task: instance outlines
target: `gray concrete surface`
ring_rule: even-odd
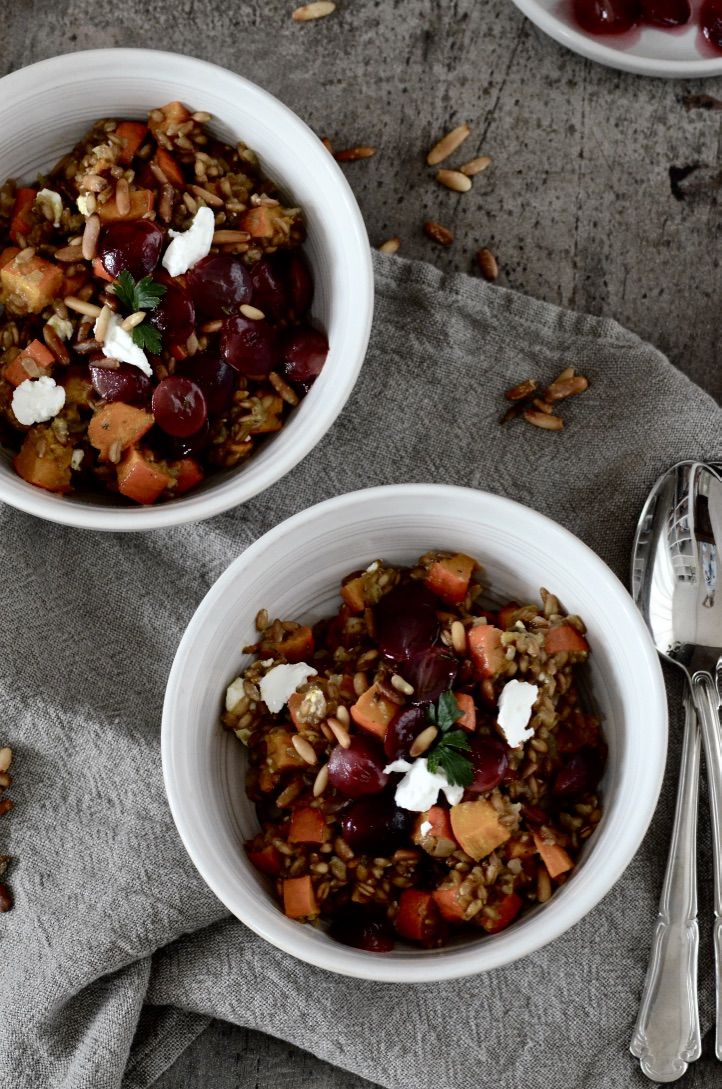
[[[703,91],[722,96],[722,78],[702,83],[656,81],[612,72],[566,52],[527,23],[509,0],[341,0],[333,17],[301,26],[289,19],[295,0],[131,0],[104,6],[85,0],[5,0],[0,38],[0,75],[50,55],[82,48],[135,45],[187,52],[227,66],[268,88],[338,146],[375,144],[377,156],[345,167],[365,217],[372,244],[399,234],[405,254],[448,268],[472,271],[474,251],[487,244],[498,256],[503,284],[556,303],[614,317],[665,351],[673,362],[718,398],[722,395],[720,360],[720,148],[722,113],[685,107],[685,96]],[[257,1089],[360,1089],[367,1084],[261,1035],[218,1024],[209,1029],[162,1080],[161,1089],[198,1087]],[[462,159],[482,151],[495,162],[465,196],[441,190],[424,164],[424,152],[441,132],[464,119],[474,127]],[[427,241],[420,228],[431,217],[453,229],[457,240],[447,251]],[[698,1063],[679,1085],[712,1084],[712,1058]],[[696,168],[675,190],[669,175],[689,165]]]

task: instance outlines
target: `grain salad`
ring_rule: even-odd
[[[0,189],[0,440],[13,456],[14,469],[28,483],[57,493],[110,491],[125,501],[144,504],[171,499],[198,486],[208,474],[241,466],[265,437],[280,430],[322,369],[329,348],[324,334],[308,322],[314,283],[302,249],[306,231],[301,210],[287,202],[261,170],[255,153],[244,144],[225,144],[208,130],[210,115],[175,102],[150,111],[147,120],[101,119],[49,173],[31,185],[8,180]]]
[[[271,618],[264,608],[256,616],[257,642],[244,649],[254,660],[227,688],[222,722],[248,749],[247,795],[255,804],[261,831],[245,845],[251,863],[271,881],[280,905],[289,918],[324,926],[337,941],[370,951],[389,951],[397,939],[430,948],[444,945],[458,932],[494,934],[549,897],[568,879],[602,814],[598,786],[606,763],[606,746],[599,720],[580,698],[579,673],[590,652],[581,618],[566,614],[555,596],[542,588],[540,602],[488,606],[480,564],[466,554],[432,551],[407,568],[377,560],[343,580],[339,612],[312,625]]]

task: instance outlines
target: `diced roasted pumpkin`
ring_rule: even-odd
[[[298,710],[303,700],[303,695],[298,692],[292,693],[287,702],[287,706],[293,723],[297,730],[301,729],[303,724],[298,717]]]
[[[363,578],[359,576],[343,584],[341,588],[341,596],[351,612],[357,614],[363,611],[366,606]]]
[[[460,894],[458,885],[451,885],[437,889],[432,893],[433,899],[440,913],[445,920],[454,923],[459,923],[464,921],[465,908]]]
[[[457,704],[462,714],[455,725],[469,732],[474,732],[476,728],[476,710],[473,698],[469,693],[454,693]]]
[[[412,835],[413,842],[433,857],[440,858],[446,858],[454,852],[458,846],[452,829],[448,810],[441,806],[436,805],[424,812],[420,813],[414,824]]]
[[[293,747],[291,731],[284,727],[276,727],[267,732],[265,739],[266,753],[269,769],[273,772],[279,772],[308,767]]]
[[[302,626],[291,632],[285,632],[281,640],[266,639],[260,640],[259,649],[262,657],[283,657],[287,663],[296,663],[308,660],[314,651],[314,642],[311,627]]]
[[[247,853],[248,857],[252,864],[258,869],[269,876],[278,876],[282,871],[282,856],[276,847],[271,844],[259,848],[247,847]]]
[[[426,584],[441,600],[450,605],[458,605],[463,601],[467,593],[471,576],[475,566],[475,561],[470,557],[463,554],[457,554],[435,562],[430,568],[425,580]]]
[[[171,184],[177,187],[182,187],[185,181],[181,169],[171,154],[165,148],[158,147],[155,157],[155,161]]]
[[[273,216],[269,207],[265,205],[261,205],[249,209],[239,218],[239,229],[246,231],[254,238],[273,238],[274,230]]]
[[[190,457],[187,457],[170,463],[169,468],[175,480],[175,494],[179,495],[183,494],[196,486],[204,480],[204,474],[202,468],[196,460]]]
[[[122,147],[118,155],[118,161],[123,165],[129,165],[145,139],[148,129],[147,125],[139,121],[121,121],[114,132],[121,142]]]
[[[442,944],[446,934],[446,927],[431,893],[415,889],[405,889],[399,899],[398,911],[395,920],[396,931],[406,940],[418,943],[426,947],[433,947]]]
[[[472,921],[489,933],[495,933],[501,931],[511,924],[519,913],[523,905],[523,900],[513,891],[508,894],[496,903],[489,906],[488,911],[493,912],[493,916],[482,911]]]
[[[469,629],[467,633],[469,652],[477,674],[481,678],[493,678],[502,670],[505,660],[505,652],[501,642],[502,632],[497,628],[489,624],[480,624]]]
[[[574,864],[569,855],[563,847],[557,844],[547,843],[540,834],[533,833],[534,844],[546,867],[550,877],[554,878],[572,869]]]
[[[475,861],[479,861],[508,840],[512,834],[510,829],[501,823],[500,815],[489,800],[483,799],[468,802],[462,802],[450,809],[451,825],[455,836],[462,849]]]
[[[545,651],[550,655],[562,652],[587,654],[589,650],[589,644],[583,635],[570,624],[563,624],[557,627],[548,629],[546,633],[544,643]]]
[[[501,607],[498,611],[498,623],[500,628],[505,631],[511,629],[515,621],[516,614],[521,607],[517,602],[511,602]]]
[[[379,689],[377,684],[373,684],[360,696],[350,710],[351,716],[358,726],[383,740],[388,726],[396,719],[401,707],[384,696]]]
[[[9,234],[14,242],[18,243],[28,235],[34,225],[34,220],[31,212],[38,191],[33,188],[18,188],[11,215]]]
[[[130,221],[141,218],[153,209],[155,196],[153,191],[146,189],[130,189],[130,208],[127,214],[122,214],[118,208],[115,196],[103,204],[98,204],[97,213],[102,223],[106,224],[120,220]]]
[[[113,402],[103,405],[95,412],[88,426],[88,440],[99,451],[101,460],[109,460],[110,449],[119,443],[119,451],[123,451],[137,443],[153,426],[154,418],[150,413],[122,402]]]
[[[113,282],[113,277],[105,269],[100,257],[95,257],[92,262],[92,269],[95,276],[107,282]]]
[[[36,378],[49,375],[52,366],[55,360],[52,354],[40,340],[34,339],[3,369],[3,377],[9,382],[16,387],[29,378]]]
[[[155,502],[171,483],[171,477],[162,467],[145,457],[134,445],[128,450],[123,459],[117,466],[118,489],[120,493],[140,504],[146,505]]]
[[[33,426],[27,434],[20,451],[13,460],[14,467],[19,476],[29,483],[53,492],[64,493],[71,491],[71,468],[72,447],[59,444],[51,427],[45,426]]]
[[[9,310],[19,313],[38,313],[51,303],[54,298],[60,294],[64,280],[64,275],[60,267],[36,254],[30,257],[22,256],[22,251],[0,269],[0,284],[2,288],[2,298]]]
[[[290,918],[299,919],[313,917],[318,915],[318,907],[310,876],[306,875],[301,877],[283,879],[283,890],[284,912]]]
[[[159,133],[166,133],[169,126],[182,124],[190,119],[191,115],[185,106],[179,101],[173,101],[158,109],[153,111],[156,116],[149,117],[149,127],[153,136],[157,139]]]
[[[330,837],[330,830],[321,811],[317,808],[309,806],[304,806],[293,810],[288,838],[290,843],[314,843],[319,844],[324,842]]]
[[[13,259],[21,250],[17,247],[5,247],[0,253],[0,270],[13,260]]]

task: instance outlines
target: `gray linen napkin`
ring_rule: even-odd
[[[3,584],[0,740],[15,748],[15,810],[0,823],[0,851],[19,858],[10,876],[17,907],[0,918],[0,1085],[21,1089],[146,1088],[203,1028],[211,1015],[263,1030],[393,1089],[455,1089],[461,1085],[582,1088],[647,1085],[627,1051],[643,978],[668,838],[675,777],[670,776],[651,830],[633,864],[596,911],[552,945],[508,968],[455,983],[401,987],[353,981],[310,968],[266,944],[228,915],[196,875],[178,839],[166,805],[161,778],[159,730],[165,680],[181,633],[205,591],[233,558],[269,527],[314,502],[358,487],[404,481],[450,482],[506,494],[553,517],[589,543],[624,579],[637,512],[654,477],[675,459],[722,453],[722,417],[716,405],[653,349],[612,321],[571,314],[463,276],[444,277],[429,266],[376,257],[377,310],[369,354],[356,390],[332,432],[288,477],[246,506],[208,523],[132,537],[71,531],[1,508]],[[501,391],[530,373],[548,381],[566,364],[574,364],[592,380],[589,392],[564,407],[567,429],[552,435],[519,422],[500,428]],[[704,1028],[710,1025],[713,992],[709,911],[704,909],[701,984]],[[709,846],[702,841],[702,904],[710,904]],[[671,682],[675,729],[679,726],[678,692]]]

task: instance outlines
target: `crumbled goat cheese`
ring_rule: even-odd
[[[366,571],[369,573],[374,573],[378,570],[380,566],[380,562],[378,560],[374,560],[367,568]]]
[[[317,675],[317,671],[304,662],[293,664],[280,664],[272,668],[261,680],[259,685],[262,700],[273,714],[281,711],[295,691],[311,677]]]
[[[65,391],[63,387],[57,386],[55,380],[50,377],[44,376],[37,379],[25,379],[14,391],[12,399],[12,410],[19,423],[27,426],[46,421],[57,415],[65,403]]]
[[[88,199],[87,195],[82,195],[77,198],[76,204],[79,211],[83,216],[87,217],[92,213],[88,205]]]
[[[203,206],[198,209],[189,230],[182,232],[169,230],[169,234],[173,240],[168,247],[162,259],[162,264],[172,277],[181,275],[209,254],[215,229],[215,218],[210,208]]]
[[[499,695],[497,721],[510,747],[514,749],[533,736],[534,731],[528,725],[531,715],[533,706],[538,696],[539,689],[536,685],[511,679],[504,687]]]
[[[62,199],[59,193],[46,188],[39,190],[35,198],[35,203],[40,205],[44,210],[47,206],[53,217],[53,226],[57,228],[60,224],[63,207]]]
[[[421,836],[424,837],[428,835],[431,831],[433,826],[430,821],[423,821],[420,826],[419,831]]]
[[[144,351],[134,342],[130,333],[122,328],[123,318],[113,314],[110,319],[103,342],[103,352],[106,357],[116,359],[135,366],[149,377],[153,376],[152,368]]]
[[[225,701],[226,712],[232,713],[245,695],[244,681],[242,677],[238,677],[227,687]]]
[[[55,314],[48,320],[47,325],[52,327],[60,339],[64,341],[69,339],[73,334],[74,330],[72,322],[70,320],[62,318],[59,315]]]
[[[428,770],[427,758],[419,758],[412,762],[402,759],[397,759],[384,768],[384,773],[405,772],[403,779],[398,783],[395,794],[396,804],[401,808],[417,812],[424,812],[436,803],[439,791],[443,791],[450,805],[457,805],[464,795],[464,787],[450,784],[444,772],[440,771],[433,773]]]
[[[76,448],[72,451],[70,464],[72,470],[79,470],[84,457],[84,450],[80,448]]]

